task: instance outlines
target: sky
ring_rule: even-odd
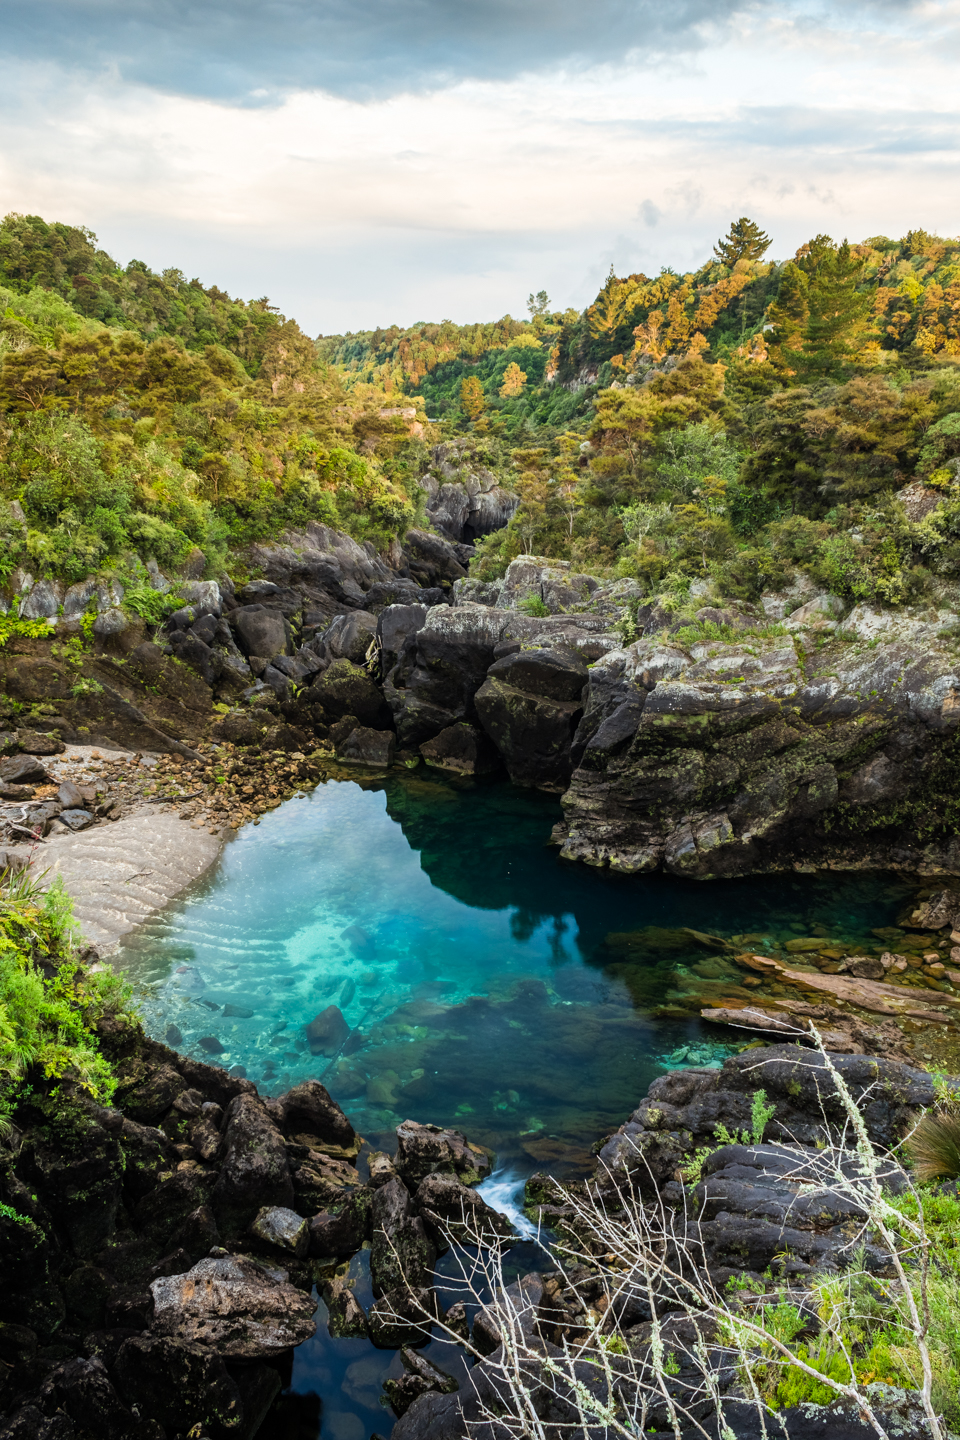
[[[138,257],[158,271],[170,266],[248,299],[264,295],[313,335],[448,318],[461,322],[524,315],[529,292],[546,289],[556,308],[589,304],[608,273],[696,268],[734,218],[747,214],[772,235],[771,258],[784,259],[814,233],[858,239],[921,227],[951,236],[960,232],[960,0],[355,0],[4,0],[0,30],[0,206],[89,227],[121,264]]]

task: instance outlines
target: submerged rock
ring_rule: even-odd
[[[341,1048],[350,1032],[350,1026],[337,1006],[331,1005],[317,1015],[305,1028],[311,1054],[330,1056],[336,1055]]]

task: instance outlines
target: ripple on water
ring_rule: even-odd
[[[625,877],[566,863],[546,842],[560,809],[554,798],[496,783],[483,785],[402,774],[385,780],[331,781],[240,832],[211,873],[124,946],[123,961],[144,988],[147,1025],[160,1038],[174,1025],[185,1051],[243,1071],[271,1094],[305,1078],[321,1078],[364,1135],[376,1138],[405,1118],[459,1125],[523,1175],[540,1166],[582,1169],[596,1139],[622,1123],[658,1072],[682,1064],[720,1064],[737,1042],[700,1024],[697,1011],[740,984],[734,967],[680,927],[720,936],[748,936],[752,945],[799,932],[863,936],[894,918],[906,889],[886,876],[790,876],[701,884],[661,876]],[[327,1053],[312,1053],[305,1026],[334,1006],[343,1014]]]

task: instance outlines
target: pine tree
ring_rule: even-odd
[[[760,259],[772,243],[770,237],[754,222],[747,217],[742,217],[732,223],[726,236],[720,239],[714,249],[715,256],[723,264],[731,269],[740,259],[753,260]]]
[[[797,371],[798,355],[803,346],[804,335],[809,317],[808,277],[795,262],[791,261],[784,266],[779,290],[776,299],[768,308],[767,319],[773,328],[767,340],[770,359],[784,374],[791,375]]]
[[[809,312],[805,328],[798,372],[801,376],[843,378],[865,336],[873,306],[873,293],[858,288],[862,279],[864,262],[852,253],[849,243],[845,240],[838,246],[827,235],[819,235],[798,252],[797,264],[806,277]]]

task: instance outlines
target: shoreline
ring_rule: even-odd
[[[26,862],[37,880],[46,887],[60,876],[73,903],[74,915],[85,940],[103,959],[117,950],[122,939],[160,910],[215,864],[222,851],[225,836],[178,814],[173,806],[162,808],[144,801],[120,819],[106,821],[78,832],[52,834],[34,844],[24,842],[6,846],[8,855]],[[63,754],[43,758],[47,769],[60,781],[88,768],[92,759],[131,764],[136,752],[99,746],[68,746]],[[154,757],[141,756],[148,766]]]

